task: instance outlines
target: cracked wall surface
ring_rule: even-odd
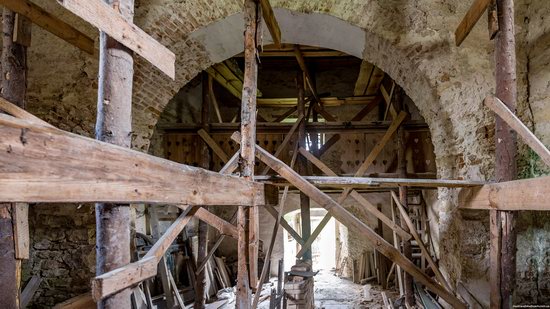
[[[453,32],[470,4],[466,1],[400,0],[326,0],[294,1],[271,0],[280,21],[284,42],[319,46],[340,50],[372,62],[386,72],[405,90],[429,125],[437,159],[438,176],[442,178],[461,177],[476,180],[488,180],[493,178],[493,151],[494,117],[482,104],[482,99],[494,90],[492,43],[488,39],[483,19],[460,48],[454,46]],[[135,23],[176,53],[176,80],[172,81],[137,56],[134,80],[133,148],[147,152],[157,121],[167,104],[181,88],[214,62],[228,58],[242,51],[242,2],[237,0],[216,1],[137,0]],[[87,55],[41,29],[33,27],[33,44],[29,50],[29,76],[28,103],[30,111],[60,128],[88,136],[93,134],[97,86],[97,57]],[[545,0],[517,0],[518,66],[520,89],[519,115],[531,125],[546,145],[550,144],[550,73],[549,56],[550,28],[549,7]],[[474,256],[483,257],[485,239],[475,228],[485,224],[485,212],[477,222],[456,209],[458,192],[454,190],[441,190],[432,196],[432,224],[437,233],[438,250],[445,273],[455,281],[475,282],[487,280],[487,271],[472,273],[469,262],[462,262]],[[521,284],[537,281],[539,287],[548,282],[548,260],[540,257],[548,253],[548,246],[537,247],[549,233],[547,226],[533,221],[537,215],[526,213],[520,223],[532,223],[532,227],[521,230],[520,237],[538,249],[519,251],[518,262],[533,257],[537,267],[525,269],[518,264],[518,278],[526,278]],[[97,39],[97,31],[60,7],[55,1],[37,0],[35,2]],[[549,170],[523,146],[521,150],[525,177],[547,174]],[[483,267],[486,258],[475,267]],[[469,243],[466,239],[480,239]]]

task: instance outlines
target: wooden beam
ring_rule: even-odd
[[[206,223],[220,232],[221,235],[229,236],[235,239],[238,239],[238,235],[236,227],[232,224],[224,220],[210,212],[204,208],[200,208],[196,211],[195,216],[196,218]],[[176,205],[179,208],[184,209],[188,206]]]
[[[389,112],[394,120],[397,116],[397,112],[395,108],[392,103],[392,100],[396,86],[395,82],[393,80],[391,83],[392,85],[390,91],[388,92],[383,84],[380,85],[380,91],[385,102],[387,107],[384,115],[384,119],[388,118],[386,117],[388,112]]]
[[[10,149],[0,159],[0,199],[5,202],[58,202],[62,203],[85,202],[156,203],[199,205],[262,205],[275,196],[275,192],[265,194],[265,185],[180,164],[132,150],[112,145],[53,128],[43,127],[5,115],[0,115],[0,145],[5,149]]]
[[[125,18],[118,12],[107,4],[100,0],[90,0],[86,1],[72,0],[57,0],[61,5],[76,15],[80,17],[111,37],[144,58],[172,79],[175,79],[175,54],[169,50],[130,21]]]
[[[293,227],[283,218],[281,218],[280,224],[289,234],[291,236],[296,240],[298,244],[303,245],[305,244],[305,242],[297,231],[295,231]],[[265,207],[265,211],[266,209],[270,215],[276,219],[278,219],[279,215],[279,212],[272,206],[270,205]]]
[[[399,198],[392,190],[391,195],[395,203],[400,211],[401,215],[405,222],[408,227],[411,234],[413,236],[421,250],[421,254],[427,259],[430,266],[434,272],[437,279],[449,292],[453,292],[449,284],[435,263],[432,257],[424,244],[407,212],[399,200]]]
[[[21,307],[19,308],[27,308],[28,305],[32,299],[35,293],[38,289],[42,280],[39,276],[35,275],[31,277],[31,278],[25,287],[21,294],[21,304],[20,302]]]
[[[240,141],[240,160],[239,164],[241,176],[248,180],[253,180],[255,165],[257,99],[258,59],[258,39],[261,32],[261,16],[257,15],[260,11],[259,3],[254,0],[244,0],[244,19],[245,23],[244,44],[245,61],[241,106],[241,123],[240,130],[242,135]],[[249,209],[239,206],[237,215],[238,243],[237,277],[236,292],[236,308],[249,308],[251,299],[250,286],[256,286],[257,278],[257,269],[259,226],[259,211],[257,207]]]
[[[323,155],[325,153],[342,138],[340,134],[335,134],[326,141],[321,147],[318,152],[318,156],[320,159]]]
[[[384,223],[400,236],[403,239],[407,240],[411,238],[411,235],[396,224],[373,205],[359,193],[353,189],[350,194],[354,199],[370,213],[372,214]],[[322,162],[316,158],[310,153],[306,149],[300,148],[300,153],[311,162],[328,175],[332,176],[333,179],[335,174],[331,169]],[[337,202],[342,205],[346,197],[342,195]],[[313,232],[312,236],[317,237],[320,233],[322,228]],[[304,246],[309,245],[310,247],[313,242],[314,238],[308,240]],[[322,220],[328,222],[328,218],[329,214]],[[306,179],[305,177],[302,178]]]
[[[274,14],[273,9],[269,1],[270,0],[260,0],[262,10],[262,14],[265,21],[268,29],[276,46],[280,47],[282,42],[281,35],[281,31],[277,21]]]
[[[279,146],[278,147],[275,153],[275,157],[279,157],[293,137],[295,132],[303,121],[304,115],[300,115],[289,131],[285,136],[283,140]],[[271,168],[267,167],[262,171],[262,175],[266,175],[269,171],[270,169]]]
[[[185,227],[191,220],[194,214],[200,207],[187,207],[184,211],[166,231],[163,235],[153,246],[141,260],[110,271],[96,277],[92,281],[92,297],[97,302],[118,292],[133,286],[149,278],[156,276],[157,272],[157,265],[168,249],[173,242]]]
[[[29,222],[28,224],[28,211],[29,205],[25,203],[15,203],[12,208],[13,212],[13,227],[14,231],[15,253],[15,257],[18,259],[29,259],[30,251]]]
[[[225,152],[215,141],[204,129],[200,129],[197,133],[203,140],[224,163],[225,163],[229,162],[230,158]]]
[[[484,100],[484,104],[494,112],[515,131],[522,137],[524,141],[542,160],[548,166],[550,166],[550,151],[523,123],[501,100],[493,96],[489,96]]]
[[[326,188],[344,188],[353,189],[376,188],[384,188],[395,189],[400,187],[427,188],[463,188],[480,187],[487,184],[486,182],[476,181],[445,179],[421,179],[399,178],[360,177],[336,176],[334,172],[329,174],[322,170],[326,174],[332,176],[301,176],[306,180],[317,187]],[[288,182],[284,179],[278,176],[256,176],[255,181],[268,183],[280,186],[287,186]],[[300,151],[300,153],[308,152],[307,158],[317,167],[326,165],[305,149]]]
[[[358,77],[356,83],[355,82],[354,96],[361,96],[366,95],[367,90],[370,83],[371,77],[374,71],[375,67],[374,65],[364,60],[363,60],[361,64]]]
[[[550,211],[550,201],[547,197],[550,186],[550,176],[546,176],[537,178],[511,181],[485,185],[479,188],[474,188],[462,190],[459,195],[459,207],[465,209],[499,210],[506,211],[520,211],[525,210],[546,211]]]
[[[323,218],[318,224],[316,228],[307,239],[307,241],[302,245],[300,250],[296,255],[296,259],[301,259],[304,255],[306,252],[310,250],[311,246],[315,240],[320,234],[324,228],[330,221],[333,217],[330,213],[327,213]]]
[[[407,113],[402,111],[394,120],[384,135],[371,151],[367,157],[358,169],[355,174],[355,176],[359,177],[365,174],[367,170],[376,158],[382,151],[386,145],[408,115]],[[345,189],[342,196],[344,200],[351,191],[351,189]]]
[[[455,31],[455,40],[456,46],[460,46],[476,24],[480,18],[487,9],[491,3],[491,0],[474,0],[474,2],[471,6],[459,25]]]
[[[453,295],[447,291],[436,282],[425,274],[414,264],[405,257],[383,238],[375,233],[370,227],[350,213],[343,207],[332,199],[326,194],[322,192],[306,181],[298,174],[284,163],[273,156],[262,148],[257,145],[256,150],[257,157],[290,182],[322,207],[326,209],[340,222],[362,234],[373,244],[374,248],[386,256],[413,276],[419,282],[425,285],[427,288],[441,297],[455,308],[466,308],[466,306]],[[232,139],[238,143],[241,135],[237,132],[233,134]]]
[[[106,273],[100,276],[95,277],[92,281],[92,296],[95,302],[97,302],[115,293],[138,284],[147,279],[156,276],[157,272],[157,266],[158,262],[154,256],[150,257],[144,258],[134,263],[129,264],[126,266]]]
[[[50,14],[40,7],[28,0],[0,0],[0,4],[9,9],[28,18],[33,23],[87,53],[92,55],[95,53],[94,40],[79,31],[73,27]]]
[[[23,46],[27,47],[27,48],[31,46],[32,30],[32,24],[30,20],[26,17],[18,13],[15,16],[15,20],[13,38],[14,42]]]
[[[300,49],[299,45],[295,45],[294,48],[295,56],[298,63],[305,77],[305,81],[307,85],[310,90],[312,95],[317,103],[322,104],[320,99],[315,88],[308,69],[303,56]]]
[[[280,116],[276,118],[273,122],[280,122],[284,120],[297,111],[297,107],[295,105],[294,107],[290,107],[287,111]]]
[[[379,97],[380,98],[374,100],[366,105],[363,109],[354,116],[351,121],[353,122],[358,121],[362,121],[364,117],[365,117],[373,110],[379,105],[381,98]]]
[[[5,99],[0,96],[0,110],[12,116],[32,123],[41,126],[51,127],[54,128],[50,124],[35,116],[23,109]]]

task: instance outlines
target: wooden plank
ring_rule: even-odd
[[[550,151],[527,127],[501,100],[492,96],[490,96],[484,99],[484,104],[494,112],[515,131],[522,137],[524,142],[545,162],[547,166],[550,166]]]
[[[15,257],[18,259],[29,259],[30,251],[29,223],[28,222],[28,211],[29,205],[25,203],[15,203],[12,209],[14,211],[13,218],[14,239],[15,243]]]
[[[94,40],[79,31],[73,27],[50,14],[40,7],[28,0],[0,0],[0,4],[9,9],[28,18],[33,23],[67,42],[91,55],[95,54]]]
[[[230,158],[229,157],[225,152],[215,141],[204,129],[202,129],[197,132],[198,134],[204,141],[224,163],[225,163],[229,162]]]
[[[281,218],[280,224],[300,245],[304,245],[306,243],[305,242],[301,237],[299,233],[295,231],[293,227],[283,218]],[[276,220],[279,216],[279,212],[272,206],[269,205],[264,208],[269,212]]]
[[[274,14],[273,9],[269,1],[270,0],[259,0],[262,10],[262,14],[268,29],[276,46],[280,47],[282,42],[281,35],[281,31],[277,21]]]
[[[97,302],[120,291],[137,284],[149,278],[156,276],[157,272],[157,266],[169,247],[185,227],[191,220],[194,214],[200,207],[187,207],[186,209],[166,231],[141,260],[105,273],[92,279],[92,297]]]
[[[411,235],[405,231],[389,218],[388,218],[380,211],[360,194],[354,190],[350,194],[355,200],[369,212],[375,216],[389,227],[400,236],[404,239],[407,240],[411,238]],[[300,148],[300,153],[311,162],[328,175],[332,176],[336,175],[329,167],[315,157],[305,149]],[[312,244],[315,238],[310,237],[307,241],[304,247]],[[319,228],[314,231],[315,232],[311,235],[316,237],[320,234],[321,230]],[[337,204],[342,204],[346,197],[340,196]],[[322,220],[328,222],[330,218],[330,214],[327,214]],[[306,179],[306,176],[301,178]]]
[[[390,188],[390,189],[402,187],[425,188],[465,188],[480,187],[487,184],[486,182],[478,181],[443,179],[420,179],[398,178],[364,177],[332,176],[336,174],[331,171],[330,176],[301,176],[306,180],[317,187],[330,188],[354,188],[358,189],[375,188]],[[288,185],[288,181],[281,177],[277,176],[256,176],[255,181],[262,182],[271,183],[278,186],[284,186]],[[320,170],[326,173],[326,165],[306,150],[299,150],[310,154],[305,157],[318,167],[323,165],[325,170]]]
[[[303,56],[301,52],[300,47],[299,45],[294,45],[294,51],[296,59],[305,77],[305,81],[307,85],[311,92],[311,93],[315,100],[318,104],[322,104],[320,99],[315,88],[308,69]]]
[[[195,216],[196,218],[206,223],[217,230],[223,235],[226,235],[236,239],[238,238],[237,228],[232,224],[224,220],[210,212],[204,208],[200,208],[196,211]],[[183,209],[187,209],[188,206],[176,205],[179,208]]]
[[[211,67],[205,70],[214,80],[215,80],[222,86],[237,98],[241,99],[242,97],[242,92],[238,89],[237,89],[232,85],[230,81],[229,81],[220,73]]]
[[[316,228],[307,239],[307,240],[302,246],[300,250],[296,255],[296,259],[301,259],[304,255],[306,252],[310,250],[311,246],[315,240],[320,234],[324,228],[330,221],[331,218],[332,220],[332,215],[328,212],[319,223]]]
[[[80,0],[57,0],[61,5],[73,13],[91,24],[114,39],[127,47],[144,58],[172,79],[175,79],[175,54],[169,50],[138,27],[124,18],[121,14],[102,1],[98,0],[78,1]]]
[[[456,46],[460,46],[489,6],[491,4],[491,0],[474,0],[474,2],[471,6],[459,25],[455,31],[455,40]]]
[[[386,111],[384,115],[384,119],[388,118],[386,116],[389,111],[390,115],[391,113],[392,119],[396,119],[397,115],[397,112],[395,108],[392,103],[392,100],[396,85],[394,81],[391,82],[392,85],[390,91],[388,92],[383,84],[380,85],[380,91],[385,102],[387,107]]]
[[[94,301],[91,295],[91,293],[87,293],[80,295],[58,304],[53,307],[53,309],[96,309],[97,305]]]
[[[279,157],[293,137],[295,132],[303,121],[304,115],[300,115],[289,131],[285,136],[285,137],[281,143],[278,147],[275,153],[275,157]],[[262,171],[262,175],[266,175],[269,171],[270,169],[271,168],[267,167]]]
[[[379,99],[374,100],[366,105],[363,109],[354,116],[351,121],[362,121],[364,117],[365,117],[373,110],[378,106],[381,99],[382,98],[377,98]]]
[[[421,254],[426,258],[430,266],[434,272],[437,279],[449,292],[453,292],[449,284],[435,263],[432,257],[424,244],[407,212],[400,202],[396,194],[392,190],[391,195],[394,201],[401,213],[402,217],[409,228],[410,232],[416,241],[421,250]]]
[[[297,107],[295,105],[294,107],[290,107],[287,111],[280,116],[276,118],[273,122],[280,122],[284,120],[297,111]]]
[[[499,210],[506,211],[520,211],[525,210],[546,211],[550,210],[550,201],[547,197],[550,186],[550,176],[545,176],[531,179],[519,180],[505,182],[485,185],[479,188],[473,188],[462,190],[459,195],[459,207],[465,209]]]
[[[259,4],[254,0],[244,0],[244,19],[245,23],[244,42],[244,73],[241,106],[241,123],[240,127],[241,137],[240,159],[239,164],[241,176],[248,180],[253,180],[255,165],[257,98],[258,65],[257,58],[258,53],[257,44],[258,32],[261,32],[261,20]],[[238,245],[238,250],[236,296],[236,308],[249,308],[251,299],[250,287],[256,285],[257,277],[257,270],[259,222],[259,213],[257,208],[247,209],[239,206],[237,215]]]
[[[6,115],[0,115],[0,145],[5,149],[10,149],[0,159],[0,195],[5,202],[25,202],[29,203],[42,202],[110,202],[133,203],[158,203],[200,205],[262,205],[266,203],[266,197],[274,199],[274,192],[265,195],[265,186],[236,177],[224,175],[154,157],[140,152],[109,144],[56,129],[38,126]]]
[[[357,80],[355,84],[354,92],[354,96],[362,96],[366,94],[368,87],[369,86],[371,77],[374,71],[375,67],[374,65],[364,60],[363,60],[360,67],[359,74]]]
[[[20,308],[26,308],[32,299],[35,293],[38,289],[42,280],[39,276],[33,275],[25,287],[21,294],[21,297]]]
[[[321,147],[318,152],[318,156],[320,159],[323,155],[325,153],[342,138],[340,134],[335,134],[326,141]]]
[[[23,109],[5,99],[0,96],[0,110],[13,116],[17,118],[25,120],[41,126],[51,127],[54,128],[50,124],[35,116]]]
[[[27,47],[31,47],[31,42],[32,24],[29,19],[24,16],[20,14],[15,14],[15,20],[13,37],[13,41],[18,44]]]
[[[402,111],[394,120],[384,135],[371,151],[367,157],[358,169],[354,176],[359,177],[364,175],[367,170],[376,158],[382,151],[386,145],[390,140],[397,130],[401,125],[408,115],[407,113]],[[345,189],[341,196],[344,200],[348,196],[352,189]]]
[[[456,308],[466,308],[466,306],[453,295],[447,291],[436,282],[425,274],[419,268],[406,258],[383,238],[375,233],[370,227],[353,215],[327,195],[307,182],[302,177],[289,167],[266,151],[262,148],[258,146],[256,149],[256,154],[260,160],[269,165],[273,169],[316,202],[322,207],[326,209],[340,222],[362,234],[373,244],[374,248],[402,267],[406,271],[432,291]],[[237,132],[233,134],[232,139],[237,142],[240,141],[240,134]]]
[[[92,279],[92,298],[97,302],[122,290],[137,284],[149,278],[156,276],[157,272],[157,259],[153,256],[145,258],[137,262],[129,264],[125,267],[119,268]]]

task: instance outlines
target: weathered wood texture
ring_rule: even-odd
[[[175,78],[175,54],[169,50],[138,27],[130,20],[100,0],[89,0],[85,1],[73,0],[57,0],[61,5],[97,28],[144,58],[159,69],[168,76],[173,79]]]
[[[9,9],[28,18],[31,22],[69,43],[89,54],[94,54],[95,50],[94,44],[94,40],[79,31],[66,23],[55,17],[30,1],[26,0],[1,0],[0,4]]]
[[[132,93],[134,69],[133,53],[119,42],[109,36],[104,32],[100,32],[97,113],[95,132],[96,140],[127,148],[131,148],[132,116]],[[130,217],[130,209],[129,204],[109,204],[99,203],[95,205],[96,227],[96,275],[100,276],[105,273],[127,265],[131,262]],[[124,22],[132,22],[134,15],[134,0],[108,0],[104,2],[97,1],[101,7],[119,18]],[[104,299],[98,301],[98,308],[112,309],[125,308],[131,306],[131,289],[122,289]],[[102,12],[93,7],[88,7],[86,13],[96,16],[102,16]],[[124,25],[120,24],[113,27],[118,29]],[[94,1],[86,1],[90,4],[97,3]],[[72,168],[78,168],[77,164]]]
[[[516,61],[515,23],[514,0],[497,0],[499,31],[495,38],[495,58],[496,96],[512,111],[516,110],[517,90]],[[501,306],[505,309],[511,308],[515,286],[516,264],[516,212],[500,212],[501,223],[500,270],[491,269],[491,274],[500,273],[500,285],[496,282],[495,278],[491,278],[491,306]],[[516,136],[501,117],[496,117],[495,134],[496,149],[495,178],[496,182],[510,181],[517,178],[517,164],[516,160],[517,148]],[[500,305],[496,292],[499,291],[501,300]],[[495,265],[491,260],[491,267]]]
[[[272,7],[269,0],[260,0],[263,16],[268,29],[271,35],[275,45],[281,47],[281,32]]]
[[[257,47],[260,42],[261,26],[261,9],[258,2],[251,0],[244,0],[244,24],[245,28],[244,37],[244,73],[241,106],[241,129],[240,168],[241,175],[246,179],[252,180],[254,175],[256,138],[257,90],[258,67],[257,58],[258,52]],[[236,302],[236,308],[250,308],[250,285],[255,286],[257,275],[257,239],[259,227],[258,208],[252,208],[251,210],[239,207],[237,224],[238,236],[238,264]]]
[[[165,203],[195,205],[263,205],[267,202],[274,204],[278,203],[274,192],[264,194],[265,185],[176,163],[139,152],[94,140],[52,128],[42,127],[4,115],[0,115],[0,145],[9,151],[0,158],[0,195],[4,202],[108,202],[135,203]]]
[[[27,81],[27,48],[14,42],[13,37],[15,26],[15,13],[4,7],[2,17],[2,49],[0,57],[1,68],[0,95],[4,98],[14,103],[21,108],[25,108],[25,100]],[[14,215],[17,206],[14,204],[0,204],[0,300],[5,308],[20,308],[20,297],[19,293],[21,281],[21,261],[16,259],[17,251],[13,220],[17,220]]]
[[[484,104],[494,112],[511,128],[522,137],[523,141],[549,166],[550,166],[550,151],[529,129],[499,98],[491,96],[484,99]]]
[[[316,202],[322,207],[326,209],[340,222],[360,233],[366,237],[373,245],[376,249],[409,273],[417,280],[424,285],[430,290],[442,297],[443,299],[456,308],[466,308],[464,304],[455,297],[436,282],[425,274],[419,268],[406,258],[382,237],[378,235],[366,224],[354,216],[343,207],[332,199],[327,195],[306,181],[298,174],[288,166],[260,147],[256,147],[256,153],[257,157],[286,179]],[[240,134],[237,132],[233,134],[232,139],[236,141],[240,141]]]
[[[487,9],[491,3],[491,0],[474,0],[474,2],[455,31],[455,40],[456,46],[460,46],[476,24],[483,14]]]
[[[462,190],[459,196],[459,207],[466,209],[500,210],[505,211],[520,211],[525,210],[546,211],[550,210],[550,200],[546,198],[550,184],[550,176],[536,178],[511,181],[485,185],[479,188],[471,188]]]

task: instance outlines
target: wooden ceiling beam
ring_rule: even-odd
[[[95,51],[94,40],[68,24],[67,23],[52,15],[40,7],[28,0],[0,0],[0,4],[12,11],[28,18],[33,23],[81,50],[89,54],[94,55]]]

